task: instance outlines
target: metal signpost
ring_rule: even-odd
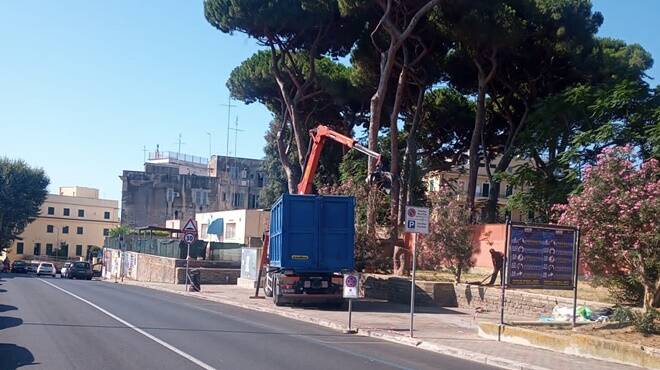
[[[352,329],[352,303],[353,299],[359,298],[359,274],[356,272],[350,272],[343,275],[343,298],[348,299],[349,304],[348,309],[348,329],[345,333],[355,333],[356,331]]]
[[[410,337],[413,338],[414,322],[415,293],[416,287],[415,281],[416,275],[416,263],[417,253],[416,242],[418,233],[425,234],[429,233],[428,227],[429,223],[429,208],[423,207],[406,206],[405,231],[412,234],[413,242],[413,251],[411,273],[412,276],[411,281],[410,320]]]
[[[190,248],[191,244],[197,239],[197,228],[194,221],[191,217],[185,225],[182,230],[183,236],[183,240],[187,245],[186,267],[185,270],[185,291],[188,292],[189,272]]]
[[[575,320],[579,258],[579,230],[575,228],[555,225],[533,225],[508,223],[506,235],[502,290],[500,306],[500,327],[504,326],[504,295],[506,289],[514,288],[537,289],[552,289],[573,290],[574,295],[572,323],[575,327]]]

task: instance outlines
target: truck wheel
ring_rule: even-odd
[[[272,297],[273,295],[273,286],[274,286],[272,274],[267,274],[265,281],[264,292],[265,296],[268,297]]]

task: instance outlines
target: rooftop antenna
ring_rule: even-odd
[[[238,129],[238,116],[236,116],[234,128],[230,129],[233,130],[235,134],[235,149],[233,153],[234,162],[235,170],[238,178],[238,168],[237,163],[238,165],[237,154],[237,141],[238,131],[242,132],[245,130]]]
[[[183,134],[179,133],[178,138],[178,157],[180,157],[181,151],[181,145],[184,144],[185,144],[182,140],[182,135]]]
[[[230,125],[231,109],[232,107],[236,107],[236,105],[231,104],[231,95],[229,95],[228,98],[228,103],[226,104],[220,104],[220,106],[228,107],[227,108],[228,112],[227,121],[227,130],[226,147],[225,168],[225,172],[228,172],[229,145]]]
[[[143,162],[146,162],[147,158],[147,153],[148,151],[145,144],[143,147]]]
[[[237,140],[238,132],[243,132],[246,130],[239,129],[238,126],[238,116],[236,116],[235,121],[235,127],[230,129],[233,130],[235,134],[235,149],[233,153],[233,157],[235,158],[239,157],[237,155]]]

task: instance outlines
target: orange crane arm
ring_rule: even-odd
[[[311,150],[307,159],[304,174],[297,188],[299,194],[311,194],[312,190],[312,183],[316,173],[321,153],[327,139],[331,139],[342,144],[350,149],[354,149],[376,159],[379,164],[381,157],[379,153],[372,151],[356,142],[356,140],[335,131],[324,125],[320,125],[314,129],[310,130],[312,142]]]

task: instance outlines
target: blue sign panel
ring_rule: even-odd
[[[510,225],[509,242],[507,246],[507,286],[514,288],[549,289],[574,289],[574,283],[576,251],[576,229],[554,227],[550,225],[545,226]]]

